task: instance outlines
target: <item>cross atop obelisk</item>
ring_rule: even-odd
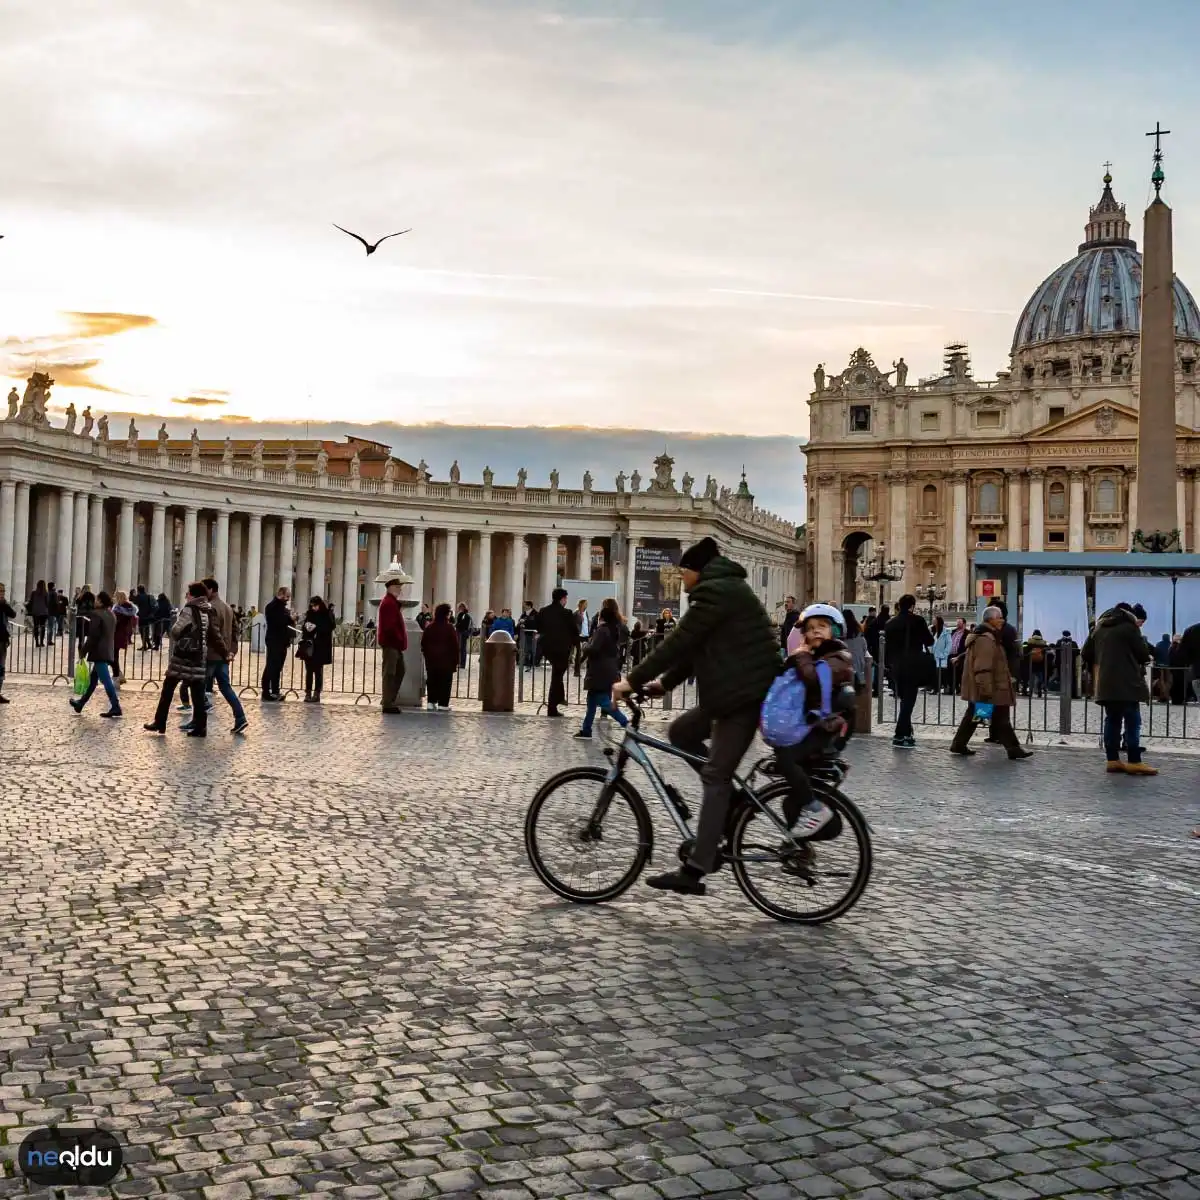
[[[1169,133],[1156,121],[1156,129],[1146,135],[1156,137],[1152,178],[1156,195],[1145,213],[1140,325],[1140,379],[1137,460],[1138,471],[1137,526],[1132,539],[1132,549],[1157,553],[1182,550],[1176,496],[1175,332],[1172,212],[1159,196],[1163,182],[1161,137]]]

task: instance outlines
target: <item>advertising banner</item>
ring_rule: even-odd
[[[636,548],[633,613],[638,616],[659,615],[664,608],[669,608],[677,619],[680,615],[681,576],[678,564],[681,553],[679,544],[659,547],[643,546]]]

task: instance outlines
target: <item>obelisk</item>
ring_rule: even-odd
[[[1157,127],[1150,135],[1156,138],[1153,179],[1155,198],[1145,212],[1144,225],[1140,327],[1140,381],[1137,462],[1137,525],[1131,545],[1135,551],[1167,552],[1181,550],[1176,491],[1175,333],[1174,322],[1172,212],[1159,195],[1163,181],[1161,137],[1166,132]]]

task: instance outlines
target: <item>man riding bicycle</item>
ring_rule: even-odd
[[[689,597],[688,609],[672,633],[623,680],[613,687],[614,703],[637,690],[659,696],[694,676],[698,684],[699,704],[673,721],[667,734],[671,743],[685,752],[707,759],[700,771],[703,788],[703,800],[695,846],[681,869],[647,879],[650,887],[695,895],[705,894],[703,876],[716,870],[732,797],[732,776],[756,734],[762,702],[781,667],[779,646],[766,611],[748,583],[746,569],[720,554],[717,542],[707,536],[680,556],[682,585]]]

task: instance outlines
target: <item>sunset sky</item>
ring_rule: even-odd
[[[886,365],[903,353],[914,377],[936,370],[946,340],[967,338],[980,376],[1003,366],[1017,313],[1040,279],[1073,253],[1108,158],[1139,238],[1154,121],[1169,127],[1166,195],[1175,207],[1177,271],[1200,289],[1200,125],[1194,60],[1200,17],[1185,3],[1008,4],[682,0],[466,4],[455,0],[104,0],[7,0],[0,9],[0,95],[6,162],[0,208],[0,376],[18,381],[36,359],[53,365],[57,401],[178,418],[629,427],[801,438],[815,363],[837,371],[860,343]],[[369,259],[332,221],[374,237],[412,225]]]

